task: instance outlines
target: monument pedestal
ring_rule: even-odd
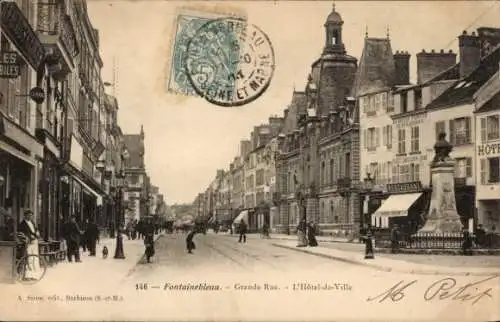
[[[425,225],[418,231],[424,233],[460,233],[463,227],[458,213],[456,207],[455,191],[454,182],[455,164],[453,160],[448,160],[436,162],[431,163],[432,193],[429,211]]]

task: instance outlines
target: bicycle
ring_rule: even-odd
[[[34,284],[42,280],[46,272],[47,267],[46,263],[44,259],[38,255],[32,254],[27,254],[28,244],[27,237],[20,233],[17,233],[16,248],[19,251],[22,247],[22,256],[16,260],[15,266],[16,270],[16,280],[24,284]],[[29,266],[38,266],[38,270],[35,269],[36,273],[28,277],[26,275],[27,271],[31,270]]]

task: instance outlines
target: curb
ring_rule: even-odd
[[[296,248],[289,246],[272,243],[273,246],[304,253],[311,255],[335,260],[351,264],[373,268],[381,271],[388,272],[395,272],[407,274],[430,275],[438,275],[461,276],[492,276],[496,275],[500,276],[500,271],[490,272],[452,272],[448,271],[428,270],[415,269],[415,270],[396,269],[385,266],[378,265],[363,261],[350,259],[338,256],[316,253],[312,251],[306,249],[300,248]]]
[[[360,244],[360,243],[352,241],[347,241],[349,240],[344,241],[340,240],[322,240],[318,239],[317,241],[319,242],[334,243],[356,244]],[[271,238],[269,239],[280,240],[296,240],[296,238],[291,235],[293,238],[278,237],[271,234]],[[231,237],[235,236],[237,239],[238,235],[236,234],[231,235],[229,234],[225,234],[220,236]],[[251,234],[247,234],[247,238],[249,235],[253,235]]]

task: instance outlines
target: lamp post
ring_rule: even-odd
[[[373,190],[373,186],[374,180],[368,172],[367,176],[364,180],[364,190],[365,196],[364,200],[362,222],[363,228],[366,232],[364,237],[365,241],[365,254],[364,259],[374,259],[373,235],[371,231],[371,220],[368,219],[370,214],[369,213],[369,202],[371,193]],[[365,220],[369,220],[369,223],[365,225]]]
[[[117,235],[115,252],[114,259],[125,259],[125,256],[123,247],[122,224],[122,217],[124,217],[125,211],[123,204],[124,200],[124,190],[126,187],[125,177],[126,177],[123,169],[121,169],[119,174],[115,177],[118,179],[118,201],[119,199],[118,207],[119,211],[116,220],[116,227]],[[128,150],[124,149],[121,156],[122,162],[123,166],[125,162],[129,157]]]

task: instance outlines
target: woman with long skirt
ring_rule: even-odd
[[[314,247],[318,246],[318,243],[316,239],[316,224],[313,222],[308,223],[307,232],[308,242],[309,246]]]
[[[306,247],[308,243],[307,241],[306,234],[307,227],[305,219],[301,219],[297,227],[297,234],[298,242],[297,247]]]

